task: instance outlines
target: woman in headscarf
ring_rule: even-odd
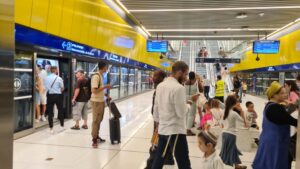
[[[288,169],[289,167],[288,157],[289,157],[290,131],[290,125],[297,126],[297,120],[291,116],[286,110],[284,106],[279,103],[285,102],[286,96],[286,92],[285,88],[281,86],[278,82],[274,81],[269,87],[266,93],[268,97],[269,101],[266,105],[264,110],[262,130],[259,145],[256,156],[253,163],[253,169]]]

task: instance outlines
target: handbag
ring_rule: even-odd
[[[57,75],[56,77],[52,84],[51,85],[50,89],[47,91],[47,95],[49,95],[49,90],[52,89],[53,86],[57,78]]]

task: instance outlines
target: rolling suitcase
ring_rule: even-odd
[[[117,144],[121,143],[121,135],[120,122],[119,118],[115,117],[116,116],[112,117],[111,118],[111,114],[115,114],[111,111],[114,111],[114,109],[112,109],[113,102],[109,103],[108,102],[110,114],[109,117],[110,115],[109,122],[110,136],[111,144],[119,143]],[[114,103],[115,108],[117,108],[115,104]]]

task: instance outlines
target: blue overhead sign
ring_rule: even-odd
[[[105,51],[71,41],[55,36],[39,31],[30,28],[17,24],[15,24],[15,38],[16,42],[40,46],[42,47],[46,47],[51,49],[55,49],[61,51],[69,52],[82,55],[93,57],[110,61],[112,62],[126,64],[137,67],[149,69],[157,69],[156,67],[143,63],[124,57]],[[129,47],[133,45],[131,42],[130,43],[127,47]],[[121,41],[123,42],[121,43],[126,42],[121,40]]]

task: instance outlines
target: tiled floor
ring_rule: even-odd
[[[75,131],[68,129],[74,124],[71,120],[65,123],[67,130],[59,133],[55,127],[56,133],[52,135],[45,129],[23,138],[14,141],[14,169],[144,169],[149,149],[153,123],[150,112],[152,96],[152,92],[148,92],[118,103],[116,103],[123,116],[121,119],[122,144],[118,145],[111,145],[109,141],[108,114],[106,112],[101,128],[101,136],[106,138],[107,142],[100,145],[98,149],[92,149],[91,142],[90,130],[85,130]],[[198,148],[195,137],[188,137],[191,164],[193,168],[201,169],[201,159],[203,155]],[[243,101],[244,104],[248,99],[254,101],[257,111],[261,113],[266,101],[262,99],[250,96],[246,96]],[[243,152],[244,155],[241,158],[244,164],[250,168],[252,162],[255,154],[255,150],[251,152]],[[165,166],[164,169],[173,169],[178,168],[175,166]],[[91,122],[91,115],[89,115],[89,125]]]

